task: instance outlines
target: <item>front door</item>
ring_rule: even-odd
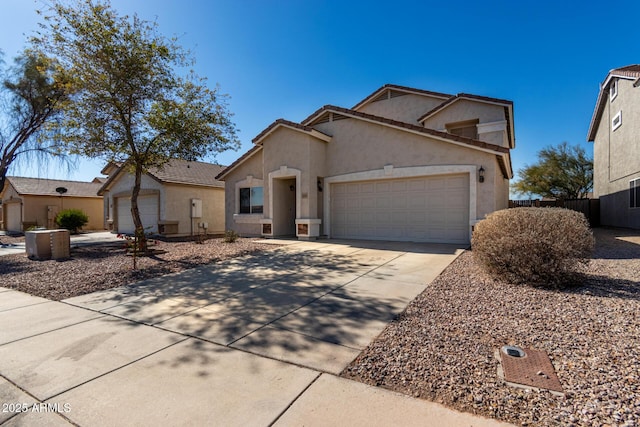
[[[281,179],[273,179],[273,236],[296,236],[295,222],[296,216],[296,178],[285,178]]]

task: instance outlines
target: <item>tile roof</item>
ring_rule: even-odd
[[[403,92],[416,94],[423,95],[440,98],[448,98],[452,95],[436,92],[419,89],[403,86],[391,84],[386,84],[378,89],[356,104],[351,110],[356,110],[361,107],[365,105],[370,101],[375,98],[379,95],[384,91],[389,89]]]
[[[149,171],[149,175],[164,183],[172,183],[220,187],[224,188],[224,183],[215,178],[226,167],[220,165],[203,162],[174,159],[160,168],[154,168]]]
[[[102,187],[100,183],[85,182],[64,180],[48,179],[37,178],[19,177],[10,176],[6,178],[19,195],[34,195],[61,196],[55,189],[63,186],[68,191],[63,195],[66,197],[98,197],[98,190]]]
[[[513,106],[513,102],[508,100],[501,99],[482,96],[463,93],[459,93],[451,97],[444,102],[421,116],[418,120],[418,122],[423,122],[427,118],[431,116],[437,112],[442,110],[449,105],[458,100],[463,99],[467,99],[480,101],[485,102],[495,103],[508,106]]]
[[[630,65],[623,67],[617,68],[610,71],[610,74],[614,74],[622,76],[630,77],[634,77],[635,78],[640,77],[640,64],[632,64],[634,65]]]
[[[239,158],[226,168],[217,175],[215,179],[222,180],[227,173],[231,171],[240,164],[252,156],[261,149],[262,149],[262,145],[255,144],[251,149],[246,152]]]
[[[271,123],[271,124],[251,140],[256,145],[249,150],[217,175],[215,179],[221,179],[229,172],[241,163],[250,157],[261,148],[262,140],[279,127],[283,126],[305,132],[324,141],[329,141],[331,137],[328,135],[317,130],[312,127],[280,118]]]
[[[196,161],[189,161],[177,159],[171,160],[161,168],[153,168],[146,174],[162,183],[167,183],[206,186],[224,188],[224,183],[215,178],[221,171],[225,169],[225,166]],[[116,170],[111,173],[105,183],[101,185],[98,194],[102,195],[116,179],[126,167],[127,163],[119,164]]]
[[[502,153],[508,153],[509,149],[501,146],[445,132],[435,130],[421,126],[395,120],[383,117],[335,106],[326,105],[315,112],[302,122],[307,124],[311,123],[321,115],[326,112],[334,112],[361,118],[371,121],[415,132],[465,144],[471,146]]]
[[[608,97],[609,84],[613,77],[619,77],[634,80],[634,86],[638,86],[638,81],[640,81],[640,64],[634,64],[610,70],[605,79],[601,84],[600,89],[590,124],[587,137],[587,141],[594,141],[599,123]]]
[[[308,133],[315,134],[323,139],[330,139],[330,136],[323,133],[317,130],[312,127],[306,126],[302,124],[294,122],[280,118],[276,120],[272,123],[252,140],[253,143],[258,143],[278,127],[280,126],[284,126],[303,131]]]

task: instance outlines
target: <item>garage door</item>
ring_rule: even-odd
[[[158,195],[138,196],[138,206],[140,213],[140,217],[146,233],[150,232],[157,233],[158,229]],[[131,213],[131,201],[129,197],[119,197],[117,200],[117,209],[118,231],[120,233],[134,234],[135,228]]]
[[[6,211],[5,226],[7,231],[18,232],[22,232],[21,203],[6,203]]]
[[[342,183],[332,184],[331,189],[331,235],[335,238],[455,243],[467,244],[469,240],[469,182],[468,174],[405,179]]]

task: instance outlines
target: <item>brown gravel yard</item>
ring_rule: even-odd
[[[614,426],[640,426],[640,240],[639,233],[608,229],[595,229],[596,251],[582,282],[570,289],[548,290],[526,286],[515,286],[493,280],[482,273],[474,262],[472,253],[468,251],[461,255],[342,373],[344,377],[442,403],[455,409],[491,417],[519,425]],[[493,351],[507,344],[543,350],[549,354],[567,397],[557,397],[546,391],[528,391],[505,385],[497,376],[498,363]]]
[[[224,243],[221,238],[207,240],[201,244],[190,242],[160,242],[151,248],[158,251],[157,255],[150,257],[137,257],[137,270],[132,270],[132,257],[126,254],[123,243],[80,247],[71,249],[71,259],[63,261],[31,261],[24,254],[0,256],[0,286],[19,290],[30,294],[55,300],[59,300],[114,287],[153,277],[267,249],[274,248],[274,244],[265,244],[255,239],[241,238],[233,243]],[[10,238],[6,236],[0,236],[2,243],[17,243],[25,238]]]

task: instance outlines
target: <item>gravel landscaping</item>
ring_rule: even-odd
[[[458,410],[486,416],[520,425],[615,426],[637,426],[640,422],[640,238],[638,233],[607,229],[595,229],[596,250],[587,271],[573,288],[550,290],[521,285],[517,286],[489,278],[477,266],[470,251],[465,252],[455,261],[342,372],[342,376],[440,403]],[[565,392],[565,397],[558,397],[547,391],[530,391],[507,386],[497,375],[499,363],[493,353],[503,345],[515,345],[546,351],[551,359]]]
[[[151,247],[158,254],[148,257],[137,257],[137,270],[132,270],[132,257],[126,253],[124,241],[116,244],[88,246],[72,248],[70,259],[63,261],[31,261],[23,254],[0,256],[0,286],[10,288],[54,300],[59,300],[131,283],[145,279],[259,251],[274,248],[273,244],[262,243],[255,239],[241,238],[233,243],[224,243],[222,238],[205,240],[201,245],[193,242],[160,242]],[[10,238],[6,236],[2,236],[2,243],[17,243],[25,238]]]

